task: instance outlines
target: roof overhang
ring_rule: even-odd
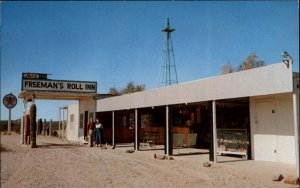
[[[34,99],[35,100],[39,99],[42,100],[82,100],[90,98],[93,98],[99,94],[95,93],[88,93],[70,92],[57,92],[39,91],[28,91],[24,90],[20,92],[18,98],[20,98],[27,101],[30,100]]]
[[[283,93],[293,93],[293,77],[291,68],[287,68],[284,63],[280,62],[280,63],[270,65],[243,71],[235,72],[230,74],[220,75],[203,79],[187,82],[155,89],[118,96],[99,100],[97,100],[97,112],[112,111],[118,110],[131,109],[179,104],[195,103],[202,102],[249,97],[278,94]]]

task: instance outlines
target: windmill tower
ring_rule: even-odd
[[[174,54],[172,40],[171,33],[176,30],[170,27],[169,18],[167,20],[167,24],[166,28],[161,31],[165,33],[165,47],[163,51],[163,64],[162,66],[163,70],[163,74],[164,74],[162,83],[166,85],[178,84],[178,81],[176,68]]]

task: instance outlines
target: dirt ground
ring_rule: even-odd
[[[202,165],[208,159],[208,155],[178,156],[173,157],[176,160],[159,160],[153,158],[153,151],[139,151],[132,153],[126,153],[124,148],[109,149],[91,148],[86,145],[67,142],[55,137],[38,136],[37,139],[38,148],[32,149],[28,147],[20,145],[20,135],[12,134],[14,135],[1,135],[1,188],[12,187],[12,188],[19,187],[72,187],[76,188],[85,187],[172,187],[199,187],[203,188],[220,187],[265,187],[299,187],[279,182],[272,182],[272,176],[278,173],[285,175],[293,175],[295,171],[295,167],[290,165],[267,162],[250,161],[252,160],[222,163],[218,163],[209,168]]]

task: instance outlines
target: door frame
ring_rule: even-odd
[[[255,150],[256,151],[257,151],[256,148],[258,145],[261,145],[261,143],[254,142],[256,141],[254,138],[257,133],[258,135],[258,122],[261,121],[258,117],[259,112],[258,109],[258,104],[262,104],[264,103],[263,107],[268,110],[272,110],[273,115],[276,108],[275,100],[272,98],[268,98],[270,99],[265,99],[257,100],[253,101],[255,110],[254,117],[255,130],[250,132],[254,133],[253,134],[253,154],[254,154],[253,156],[255,160],[261,160],[263,159],[257,159]],[[265,134],[270,136],[269,137],[270,139],[274,139],[274,148],[272,150],[271,148],[269,149],[274,151],[275,150],[277,151],[275,152],[273,157],[270,156],[270,160],[263,160],[264,161],[278,162],[278,151],[277,138],[277,134],[272,134],[274,131],[275,130],[271,131],[273,129],[277,129],[276,123],[276,119],[273,119],[272,124],[271,122],[269,123],[276,126],[274,127],[267,127],[270,128],[271,135],[270,132],[268,135],[267,133]],[[265,118],[264,116],[261,118]],[[273,159],[274,156],[274,160]]]

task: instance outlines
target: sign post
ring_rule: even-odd
[[[8,126],[7,132],[9,136],[11,133],[11,109],[15,107],[17,103],[17,99],[16,96],[15,96],[11,93],[6,95],[3,98],[3,103],[6,108],[8,108],[9,111]]]

